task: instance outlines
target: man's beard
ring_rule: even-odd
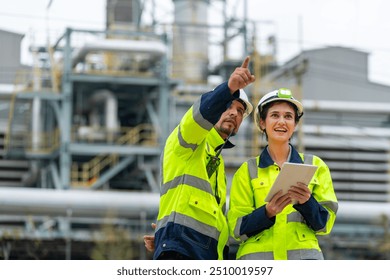
[[[236,127],[231,128],[227,128],[223,127],[223,124],[218,127],[217,128],[218,131],[227,135],[230,135],[231,133],[231,136],[237,135],[236,134],[235,130],[234,132],[235,128]]]

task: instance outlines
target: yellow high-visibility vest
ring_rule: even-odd
[[[220,155],[220,163],[215,173],[209,178],[206,171],[206,166],[211,156],[216,154],[215,148],[221,145],[225,142],[212,125],[203,118],[197,109],[197,103],[184,115],[179,125],[169,136],[162,156],[161,193],[159,213],[157,220],[155,256],[164,251],[174,250],[196,259],[223,259],[224,251],[228,241],[229,232],[225,213],[226,205],[226,180],[223,160]]]
[[[317,202],[325,208],[329,213],[326,225],[323,229],[315,231],[306,224],[302,215],[290,204],[280,213],[276,215],[275,224],[269,228],[249,237],[245,235],[240,235],[240,227],[243,217],[266,204],[264,200],[279,173],[279,168],[276,164],[272,164],[264,168],[259,168],[260,155],[243,163],[234,175],[231,188],[228,218],[231,236],[235,239],[240,242],[239,248],[236,257],[238,259],[322,259],[323,257],[316,235],[324,235],[330,233],[335,222],[338,205],[338,202],[333,187],[331,175],[328,166],[318,157],[313,155],[311,164],[319,166],[312,180],[308,186]],[[303,162],[304,158],[304,154],[299,154]]]

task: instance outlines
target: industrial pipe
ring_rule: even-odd
[[[159,203],[159,193],[153,193],[122,191],[102,191],[80,190],[64,190],[21,188],[0,187],[0,214],[19,215],[17,214],[32,215],[67,216],[70,211],[73,217],[104,217],[108,215],[113,215],[125,218],[138,217],[141,212],[154,216],[157,214]],[[381,223],[385,216],[390,220],[390,203],[376,202],[340,201],[336,222],[349,223]]]
[[[44,189],[20,188],[0,187],[0,212],[3,216],[4,214],[15,215],[38,215],[61,216],[68,216],[70,212],[72,217],[118,217],[127,218],[138,217],[142,211],[148,215],[156,216],[158,211],[159,199],[159,194],[153,193],[149,193],[122,191],[102,191],[80,190],[66,190]]]

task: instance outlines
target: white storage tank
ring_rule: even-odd
[[[173,65],[173,76],[178,79],[181,79],[190,84],[197,83],[204,83],[207,81],[208,67],[208,26],[208,12],[209,0],[173,0],[174,4],[173,46],[173,55],[172,59]]]

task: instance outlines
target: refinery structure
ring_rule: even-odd
[[[173,23],[153,21],[145,24],[142,16],[146,6],[154,8],[157,1],[137,0],[106,0],[106,30],[85,30],[69,28],[51,45],[29,47],[35,64],[28,66],[20,65],[20,46],[23,35],[0,30],[0,53],[2,64],[0,68],[0,137],[0,233],[1,259],[150,259],[143,245],[143,235],[152,232],[150,225],[156,218],[159,199],[159,172],[160,156],[166,138],[188,108],[201,94],[210,90],[220,82],[226,80],[235,67],[240,66],[242,59],[229,58],[229,49],[238,47],[244,56],[251,55],[251,70],[257,79],[246,91],[254,105],[267,92],[280,87],[289,87],[304,104],[305,116],[292,141],[300,151],[319,155],[329,165],[339,203],[339,211],[332,234],[320,239],[326,259],[384,259],[390,256],[390,87],[368,81],[368,52],[336,46],[303,51],[282,66],[277,64],[277,37],[269,37],[266,54],[260,51],[257,33],[258,23],[248,21],[245,14],[232,18],[227,10],[227,0],[172,0],[174,8]],[[237,147],[224,152],[228,181],[241,163],[258,154],[266,142],[256,129],[251,117],[243,122],[238,134],[232,140]],[[210,24],[208,14],[211,4],[220,8],[222,22]],[[218,50],[219,60],[210,50],[211,43]]]

